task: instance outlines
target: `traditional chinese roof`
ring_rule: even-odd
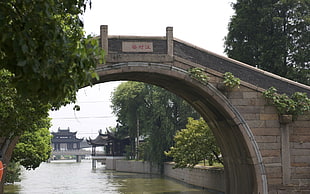
[[[59,127],[57,132],[52,132],[51,134],[53,135],[52,142],[53,143],[78,143],[82,141],[83,141],[84,138],[79,139],[79,138],[76,137],[76,133],[78,132],[70,132],[70,129],[61,129]]]
[[[101,130],[99,130],[99,134],[98,135],[95,139],[90,139],[92,138],[87,139],[87,143],[90,145],[97,146],[104,146],[108,144],[110,142],[116,139],[113,135],[112,133],[107,130],[107,133],[105,134],[103,134]]]
[[[98,135],[95,139],[90,139],[92,138],[86,139],[86,140],[89,145],[98,146],[106,146],[108,143],[113,142],[120,142],[125,141],[129,138],[119,139],[116,137],[115,136],[113,132],[110,132],[108,129],[107,131],[104,135],[102,132],[102,130],[99,130],[99,134]]]
[[[76,133],[78,132],[70,132],[70,128],[66,129],[61,129],[59,127],[57,132],[52,132],[53,135],[67,135],[76,136]]]

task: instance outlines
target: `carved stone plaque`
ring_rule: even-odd
[[[136,42],[123,41],[122,44],[122,51],[125,52],[153,52],[153,42],[140,42],[136,41]]]

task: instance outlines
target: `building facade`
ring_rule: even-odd
[[[51,133],[53,136],[52,140],[52,144],[53,150],[58,151],[77,150],[81,148],[81,145],[80,145],[83,140],[83,138],[80,139],[76,137],[76,133],[78,132],[70,132],[70,129],[61,129],[59,127],[57,132],[53,132]]]

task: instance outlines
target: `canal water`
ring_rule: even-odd
[[[158,194],[162,193],[169,194],[196,194],[201,193],[206,194],[210,194],[208,191],[179,182],[169,178],[155,175],[132,173],[125,173],[106,170],[103,165],[97,164],[97,169],[93,170],[91,168],[91,160],[84,160],[80,163],[76,163],[75,161],[68,161],[59,160],[48,163],[43,163],[38,169],[29,171],[23,170],[21,177],[22,181],[11,185],[6,185],[4,193],[9,194],[102,194],[124,194],[128,193],[133,194]]]

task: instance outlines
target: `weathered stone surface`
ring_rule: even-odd
[[[268,150],[261,150],[262,156],[265,157],[280,157],[280,150],[272,150],[266,149]]]
[[[274,143],[278,143],[280,142],[280,138],[279,136],[275,136],[266,135],[262,136],[259,136],[255,137],[257,143],[258,142],[264,142],[268,143],[269,142]]]
[[[310,142],[310,135],[299,135],[297,136],[291,136],[290,141],[293,142],[300,142],[301,143],[306,142]]]
[[[267,176],[269,178],[281,178],[282,176],[282,167],[280,166],[266,166]]]
[[[291,155],[294,156],[310,156],[310,149],[291,149]]]
[[[278,128],[252,128],[252,132],[253,132],[255,136],[258,136],[263,135],[261,136],[268,135],[280,135],[280,129]]]
[[[258,92],[254,91],[249,91],[247,92],[243,92],[243,98],[246,99],[258,99]]]
[[[258,119],[263,120],[278,120],[279,118],[278,114],[266,114],[262,113],[264,114],[260,114],[260,118]]]
[[[201,167],[196,167],[192,169],[185,168],[183,169],[173,169],[174,165],[173,163],[164,163],[164,175],[192,185],[201,187],[211,189],[215,191],[219,191],[224,192],[225,190],[224,172],[223,168]],[[133,161],[117,159],[110,159],[110,163],[114,163],[114,170],[121,172],[133,172],[138,173],[155,174],[159,174],[160,172],[156,165],[152,165],[148,162],[138,161]]]

